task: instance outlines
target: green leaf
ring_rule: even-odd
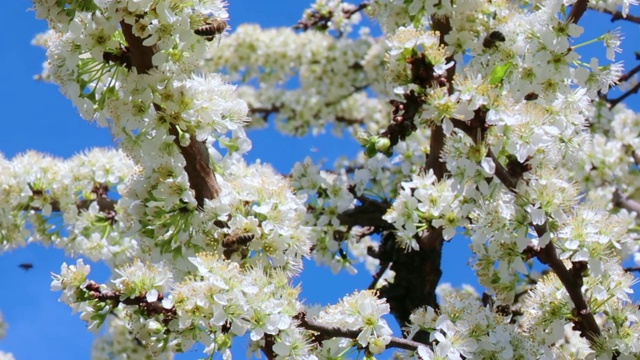
[[[490,78],[489,83],[490,85],[494,85],[502,82],[502,81],[513,64],[510,60],[509,62],[496,66],[492,72]]]

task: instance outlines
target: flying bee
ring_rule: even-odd
[[[224,33],[228,26],[227,20],[217,19],[210,19],[205,22],[205,25],[204,25],[195,29],[194,32],[195,34],[203,37],[207,41],[212,41],[215,37]]]
[[[495,30],[496,31],[493,31],[484,38],[483,43],[483,47],[486,48],[490,48],[496,45],[497,42],[504,42],[506,39],[503,33],[499,31]]]
[[[20,268],[26,271],[28,271],[32,269],[34,267],[32,263],[22,263],[18,265]]]

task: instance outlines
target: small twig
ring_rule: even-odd
[[[637,94],[640,89],[640,83],[637,83],[631,88],[620,96],[614,99],[609,99],[605,100],[609,103],[611,109],[617,105],[617,104],[625,100],[625,99],[633,94]]]
[[[636,216],[640,218],[640,203],[634,200],[628,198],[623,194],[621,193],[619,189],[616,189],[613,194],[613,202],[615,206],[625,209],[631,212],[636,212]]]
[[[640,72],[640,65],[638,65],[632,69],[628,72],[620,76],[619,80],[618,78],[618,83],[624,82],[628,80],[637,73]]]
[[[632,157],[636,166],[640,165],[640,152],[636,150],[632,149],[631,154]]]
[[[376,287],[383,274],[386,272],[390,265],[390,262],[386,261],[385,262],[381,262],[380,267],[376,273],[373,277],[372,281],[368,287],[369,290],[374,290]]]
[[[272,104],[269,106],[249,108],[249,117],[258,116],[263,119],[263,121],[267,122],[270,115],[280,112],[283,108],[285,104]],[[327,101],[322,108],[333,107],[353,95],[368,88],[370,86],[368,85],[356,86],[355,85],[351,91],[331,101]],[[350,118],[340,115],[336,115],[334,119],[336,123],[341,123],[349,125],[355,125],[364,123],[365,120],[361,118]],[[317,118],[322,116],[318,113],[312,115],[312,117]],[[288,109],[293,112],[295,118],[296,111],[293,109]]]
[[[98,206],[100,211],[103,212],[108,219],[115,223],[116,214],[115,207],[118,201],[108,197],[108,193],[109,189],[107,184],[103,183],[99,183],[94,186],[91,192],[96,195],[96,199],[87,199],[79,200],[75,203],[77,211],[86,211],[95,202]],[[52,212],[60,212],[62,211],[59,200],[54,199],[49,202]],[[37,198],[41,197],[45,194],[45,190],[39,189],[34,189],[30,183],[29,187],[32,191],[33,197]],[[26,207],[22,210],[27,210],[42,211],[42,207]]]
[[[162,305],[163,294],[158,294],[158,300],[151,302],[147,301],[146,296],[142,295],[131,298],[132,297],[123,298],[121,293],[110,291],[103,291],[99,285],[93,281],[89,281],[84,288],[88,292],[90,296],[101,302],[111,302],[112,304],[110,312],[113,313],[120,303],[131,306],[136,306],[149,316],[162,315],[165,325],[177,316],[177,313],[174,307],[166,308]]]
[[[640,272],[640,266],[635,266],[637,267],[632,267],[624,268],[624,271],[629,272]]]
[[[592,9],[599,12],[606,13],[612,15],[611,22],[614,22],[619,20],[623,20],[638,24],[640,24],[640,17],[629,14],[627,14],[625,18],[625,15],[624,17],[621,11],[615,11],[615,12],[605,9]]]
[[[495,172],[494,172],[496,176],[510,191],[515,192],[516,187],[519,179],[512,176],[509,172],[498,160],[495,155],[489,147],[487,155],[491,158],[495,165]]]
[[[313,320],[308,319],[305,313],[301,312],[295,317],[300,321],[300,326],[308,330],[320,333],[323,339],[329,339],[339,337],[352,339],[356,339],[360,334],[361,330],[351,330],[329,325],[325,325]],[[426,346],[425,344],[411,340],[392,336],[390,342],[387,346],[387,348],[398,348],[411,351],[416,351],[419,346]]]

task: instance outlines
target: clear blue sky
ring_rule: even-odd
[[[68,157],[87,148],[98,146],[112,146],[112,140],[107,130],[98,128],[82,120],[67,99],[62,96],[55,85],[38,82],[32,79],[40,70],[45,57],[44,49],[30,45],[33,35],[46,30],[46,24],[35,19],[35,13],[26,10],[32,5],[26,0],[4,0],[0,6],[0,68],[3,85],[0,91],[2,127],[0,134],[0,151],[8,158],[27,150],[32,149],[62,157]],[[71,315],[70,307],[57,301],[59,293],[49,291],[50,272],[58,272],[63,261],[76,262],[65,257],[62,251],[32,245],[0,256],[0,309],[9,325],[6,338],[0,341],[0,350],[12,352],[18,360],[45,359],[68,360],[89,359],[93,335],[86,331],[84,322],[76,315]],[[270,128],[249,133],[254,145],[248,157],[250,162],[259,159],[273,164],[277,170],[287,174],[294,162],[308,156],[332,160],[341,155],[353,156],[360,148],[352,139],[335,138],[330,135],[297,139],[282,136]],[[330,304],[353,290],[366,288],[371,279],[365,270],[354,276],[344,273],[334,277],[327,268],[318,269],[309,261],[302,277],[303,295],[307,303]],[[244,22],[255,22],[264,26],[290,26],[296,23],[308,2],[285,0],[264,1],[232,0],[229,10],[233,29]],[[459,285],[463,283],[477,284],[467,265],[469,257],[466,241],[461,238],[456,238],[446,245],[443,260],[444,281]],[[108,270],[99,264],[93,264],[92,277],[100,282],[108,280]],[[19,269],[18,264],[31,261],[36,267],[28,273]],[[179,355],[176,359],[195,359],[201,356],[200,351]],[[629,53],[639,47],[627,47]],[[244,352],[240,351],[237,357],[242,359]]]

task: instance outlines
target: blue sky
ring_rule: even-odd
[[[0,42],[3,48],[0,54],[0,78],[3,82],[0,99],[3,120],[0,135],[0,151],[8,158],[30,149],[66,158],[89,147],[114,145],[108,130],[98,128],[82,120],[69,101],[62,96],[55,85],[34,81],[33,76],[38,73],[45,58],[44,49],[30,45],[33,35],[46,30],[46,24],[35,19],[35,13],[26,10],[32,5],[27,0],[8,0],[0,5]],[[76,262],[65,257],[61,250],[48,249],[36,244],[0,255],[0,309],[9,325],[6,338],[0,341],[0,350],[12,352],[18,360],[43,359],[88,359],[93,338],[77,315],[71,315],[70,307],[57,301],[59,294],[49,290],[50,272],[58,272],[63,261]],[[249,161],[261,160],[273,164],[277,170],[287,174],[294,162],[308,156],[332,160],[341,155],[353,156],[360,148],[354,141],[347,138],[336,138],[330,135],[297,139],[280,135],[271,128],[249,132],[254,146],[248,156]],[[278,0],[268,1],[232,0],[229,10],[233,29],[244,22],[255,22],[264,26],[290,26],[296,23],[308,2],[304,1]],[[330,304],[353,290],[366,288],[372,279],[366,271],[360,271],[358,275],[333,276],[328,269],[316,267],[309,261],[301,280],[306,303]],[[476,284],[467,264],[469,257],[466,241],[456,237],[451,243],[446,244],[443,259],[443,280],[458,285],[465,283]],[[106,267],[96,264],[91,274],[95,280],[106,281],[109,275]],[[29,261],[36,267],[28,272],[21,270],[17,265]],[[176,359],[195,359],[200,357],[200,352],[190,352]],[[629,53],[639,47],[628,47]]]

